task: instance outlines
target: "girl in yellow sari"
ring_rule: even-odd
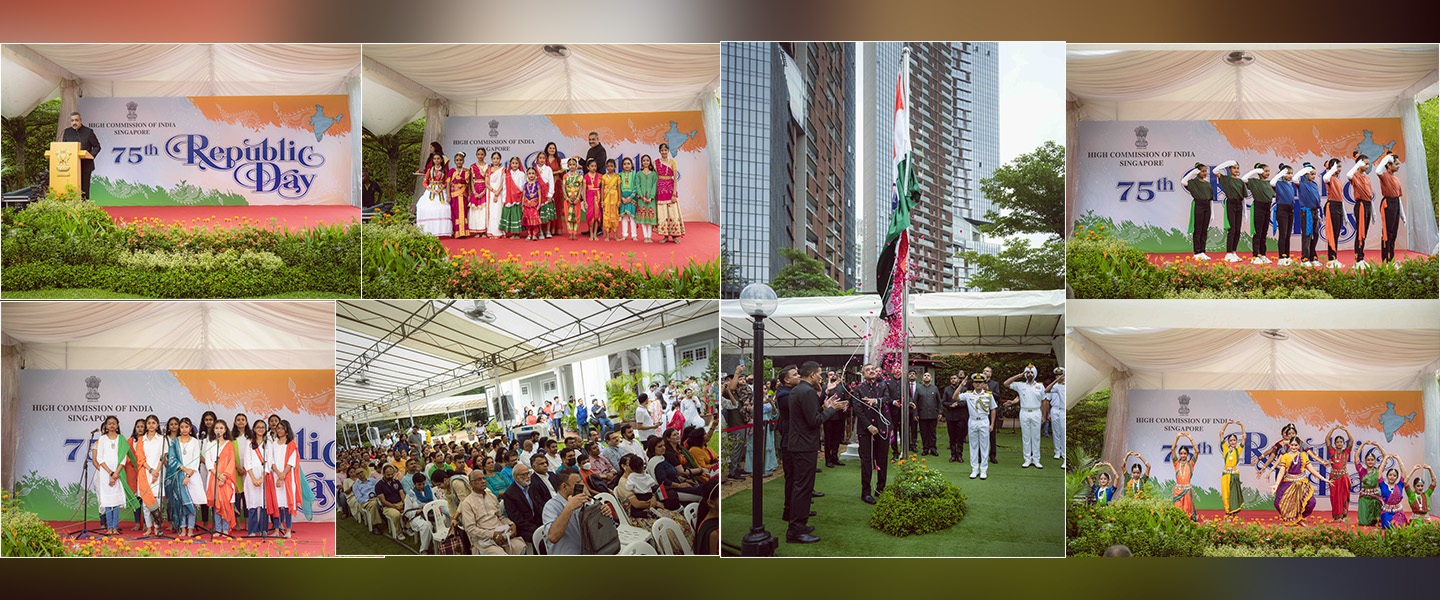
[[[1128,452],[1125,461],[1127,463],[1130,456],[1135,456],[1139,461],[1129,467],[1129,478],[1125,485],[1125,496],[1138,495],[1144,491],[1146,487],[1146,483],[1150,474],[1151,466],[1138,452]]]
[[[1181,432],[1177,436],[1172,444],[1171,459],[1175,469],[1175,484],[1172,494],[1174,504],[1187,514],[1193,520],[1198,521],[1198,514],[1195,507],[1191,484],[1195,464],[1198,459],[1197,455],[1192,453],[1192,448],[1198,447],[1189,433]],[[1189,446],[1180,446],[1179,441],[1182,436],[1189,441]]]
[[[1275,497],[1274,504],[1282,521],[1288,524],[1301,524],[1313,511],[1316,505],[1316,500],[1313,486],[1309,479],[1313,475],[1317,480],[1324,478],[1308,453],[1302,450],[1302,443],[1299,436],[1289,438],[1287,445],[1287,451],[1279,456],[1277,468],[1279,472],[1276,483],[1271,487]]]
[[[619,229],[620,213],[621,176],[616,172],[616,162],[611,159],[606,161],[606,173],[601,179],[603,206],[603,227],[606,241],[614,241],[615,235]]]
[[[1222,441],[1222,457],[1224,464],[1221,480],[1221,495],[1226,515],[1237,515],[1243,506],[1242,487],[1238,472],[1238,465],[1242,458],[1243,450],[1240,441],[1247,438],[1243,425],[1239,421],[1227,420],[1220,433],[1220,437]],[[1238,436],[1233,433],[1226,435],[1226,431],[1231,424],[1239,426],[1240,432]]]

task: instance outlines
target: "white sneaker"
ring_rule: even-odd
[[[1207,254],[1203,253],[1199,253],[1194,256],[1195,259],[1205,261],[1212,260]]]
[[[1038,469],[1043,469],[1043,465],[1037,461],[1033,463],[1033,466],[1037,468]]]
[[[1233,253],[1227,253],[1224,258],[1224,262],[1238,262],[1242,260],[1237,254],[1232,252]]]
[[[977,476],[978,472],[974,470],[973,469],[969,476],[969,479],[975,479]]]
[[[1250,264],[1260,265],[1266,263],[1265,258],[1257,256],[1251,259]]]
[[[984,480],[988,478],[988,474],[985,470],[980,473],[980,479]]]
[[[1263,255],[1260,257],[1265,264],[1270,264],[1274,262],[1274,261],[1267,256]]]
[[[1325,267],[1330,269],[1341,268],[1344,266],[1340,261],[1336,260],[1331,260],[1325,263]]]
[[[1022,468],[1027,468],[1031,466],[1031,461],[1027,460],[1022,464]]]
[[[1353,265],[1354,267],[1362,270],[1368,268],[1369,264],[1364,260],[1360,260]]]
[[[1283,257],[1279,259],[1277,264],[1283,266],[1290,266],[1295,262],[1291,258],[1287,257]]]

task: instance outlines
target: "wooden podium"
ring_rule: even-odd
[[[68,185],[73,187],[79,193],[82,189],[82,159],[94,159],[89,153],[81,150],[79,142],[52,142],[49,149],[44,155],[49,158],[49,188],[57,193],[64,193]]]

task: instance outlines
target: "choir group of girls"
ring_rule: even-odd
[[[93,480],[105,534],[118,535],[121,510],[128,505],[135,506],[135,531],[145,530],[146,535],[160,535],[165,524],[160,514],[168,516],[170,527],[181,539],[195,536],[196,522],[212,519],[215,532],[226,533],[245,515],[249,533],[291,537],[294,512],[309,512],[313,496],[300,469],[297,441],[289,422],[274,414],[250,424],[245,413],[235,415],[233,428],[209,410],[205,412],[198,427],[187,417],[169,419],[163,430],[154,414],[136,421],[130,437],[123,436],[117,416],[106,416],[101,428],[102,435],[90,451],[95,471]]]
[[[1356,443],[1344,427],[1336,427],[1327,434],[1331,444],[1328,461],[1321,458],[1302,441],[1294,424],[1287,424],[1282,430],[1280,439],[1260,456],[1256,463],[1257,471],[1276,478],[1271,488],[1275,508],[1285,524],[1301,524],[1316,508],[1316,491],[1311,479],[1328,481],[1332,519],[1340,522],[1348,517],[1352,482],[1347,469],[1352,460],[1352,451],[1361,450],[1363,458],[1354,463],[1360,479],[1360,496],[1358,502],[1358,525],[1379,526],[1383,529],[1406,525],[1412,520],[1423,521],[1435,519],[1428,508],[1437,483],[1432,468],[1424,464],[1416,465],[1403,480],[1404,466],[1398,456],[1385,453],[1378,443],[1367,441]],[[1233,517],[1244,507],[1238,468],[1243,459],[1245,432],[1243,424],[1228,420],[1220,432],[1223,466],[1220,491],[1225,514]],[[1175,483],[1172,493],[1173,504],[1198,521],[1191,485],[1196,459],[1195,442],[1189,433],[1179,433],[1171,447],[1171,461],[1175,469]],[[1103,504],[1113,500],[1117,491],[1118,475],[1109,463],[1101,462],[1096,465],[1108,467],[1091,481],[1090,501]],[[1124,493],[1131,496],[1143,490],[1151,466],[1138,453],[1130,452],[1125,457],[1135,456],[1139,461],[1131,466]],[[1320,471],[1320,464],[1328,464],[1328,477]],[[1238,426],[1239,432],[1227,432],[1231,425]],[[1410,516],[1404,512],[1408,503]],[[1189,444],[1180,444],[1183,437]]]
[[[416,205],[416,223],[423,231],[438,237],[522,238],[539,241],[563,234],[575,241],[582,233],[591,239],[675,242],[685,234],[676,185],[680,175],[667,143],[658,145],[658,160],[647,155],[599,164],[595,159],[560,158],[555,142],[547,144],[533,166],[525,167],[518,155],[503,163],[501,152],[490,153],[488,165],[483,164],[486,150],[477,147],[474,165],[465,166],[465,152],[455,153],[453,163],[448,161],[439,142],[433,142],[421,176],[425,189]]]

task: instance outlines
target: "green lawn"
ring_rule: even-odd
[[[816,490],[827,494],[811,503],[818,515],[808,521],[822,541],[808,546],[783,542],[786,525],[779,517],[782,507],[780,479],[765,483],[763,498],[766,530],[781,539],[776,556],[971,556],[1056,557],[1064,555],[1064,471],[1060,462],[1051,458],[1054,452],[1051,438],[1041,437],[1043,469],[1021,468],[1019,431],[1002,430],[997,437],[999,464],[990,465],[987,480],[969,480],[968,447],[964,463],[948,463],[948,438],[942,423],[936,436],[940,457],[929,456],[925,464],[942,472],[966,493],[968,511],[962,522],[946,531],[897,539],[869,527],[872,506],[860,501],[859,460],[847,461],[847,466],[821,470],[816,479]],[[752,492],[746,489],[725,499],[722,504],[722,530],[724,544],[738,546],[751,525]]]
[[[413,555],[412,551],[403,548],[387,535],[376,535],[368,531],[353,518],[344,518],[337,514],[336,531],[336,555],[340,556]],[[418,540],[411,538],[406,542],[413,545],[418,544]]]
[[[137,295],[121,293],[100,289],[89,288],[63,289],[49,288],[40,290],[13,292],[3,292],[0,297],[12,300],[47,299],[143,299],[144,297]],[[259,297],[254,299],[347,299],[359,297],[324,292],[304,291],[299,291]]]

